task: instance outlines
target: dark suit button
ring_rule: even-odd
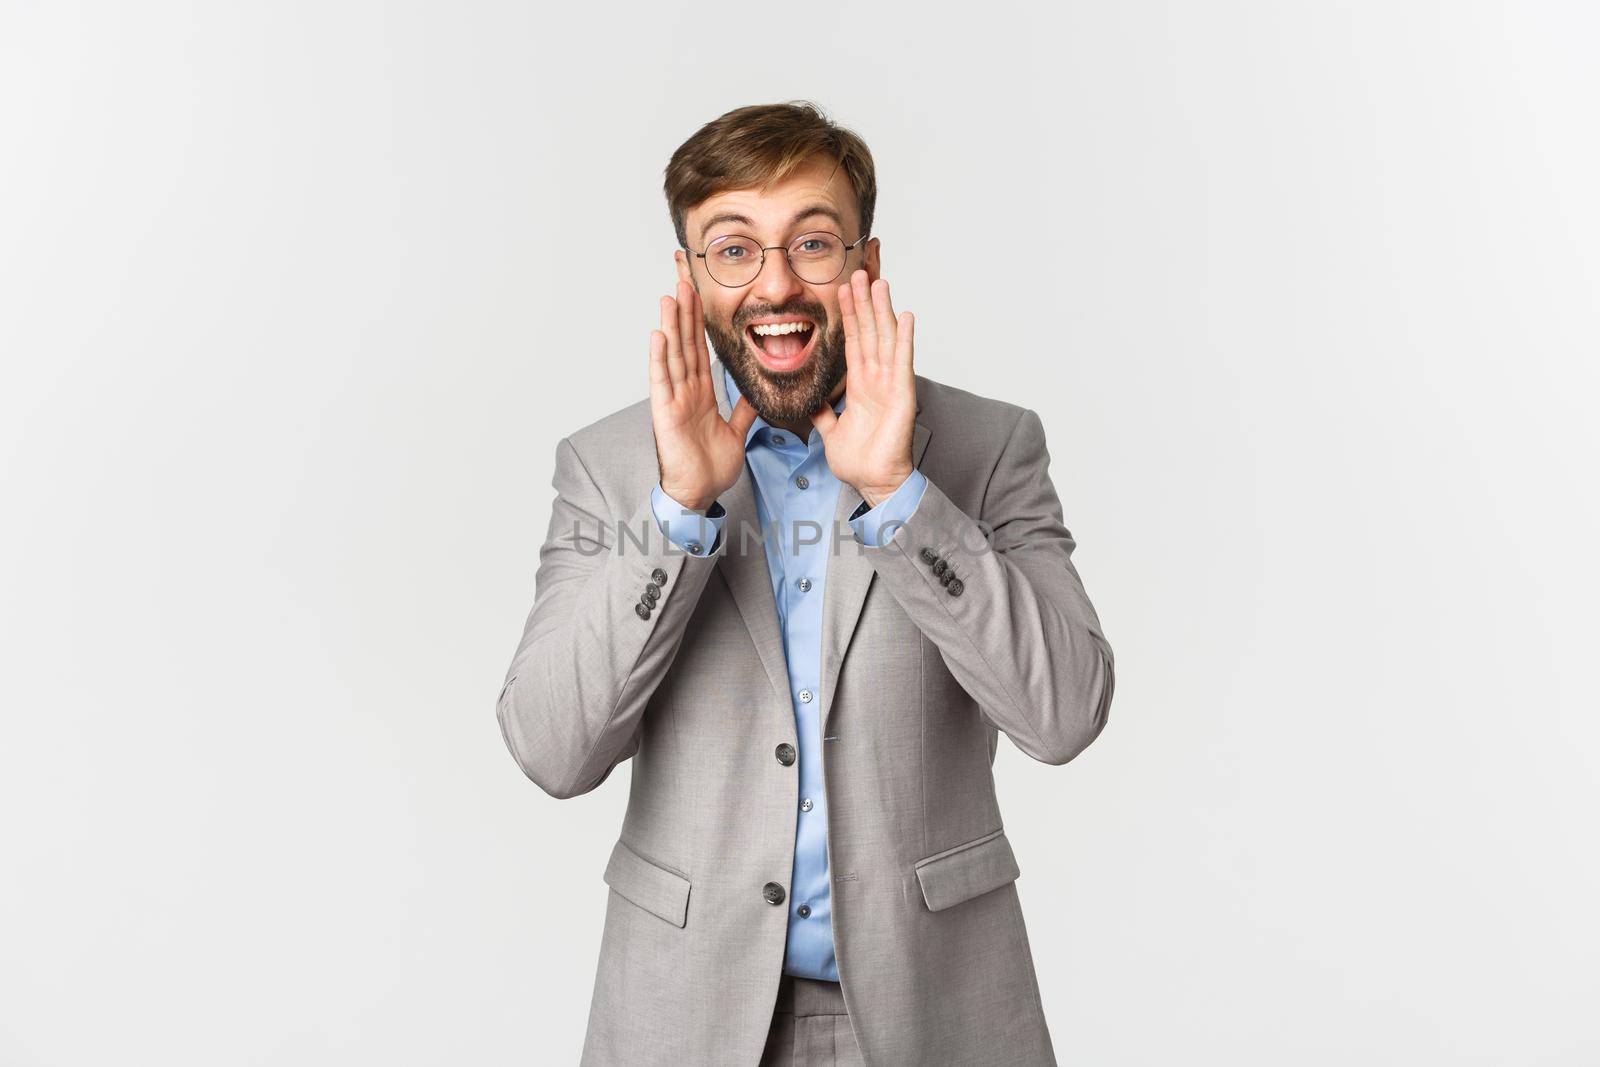
[[[645,587],[645,593],[653,599],[658,598],[662,590],[660,584],[652,582]]]
[[[647,586],[641,597],[641,601],[654,607],[659,599],[660,595],[659,591],[653,586]]]
[[[657,567],[651,572],[651,578],[654,583],[659,586],[663,586],[667,583],[668,577],[667,573],[664,569]]]
[[[948,594],[954,596],[960,596],[964,588],[963,583],[958,579],[953,579],[946,587]]]
[[[779,884],[775,882],[769,882],[764,886],[763,893],[764,898],[771,904],[776,905],[780,904],[785,900],[786,894],[784,888]]]
[[[649,620],[651,613],[650,606],[644,603],[640,603],[635,605],[636,614],[642,619]]]
[[[943,575],[949,566],[948,562],[941,558],[936,558],[931,565],[934,575]]]
[[[796,749],[790,744],[786,742],[778,745],[775,750],[776,756],[780,763],[786,766],[792,765],[796,757]]]
[[[942,585],[947,586],[951,583],[957,580],[954,570],[947,569],[943,574],[939,575],[939,580]]]
[[[919,554],[921,559],[926,563],[930,565],[934,563],[938,558],[937,554],[929,547],[923,547]]]

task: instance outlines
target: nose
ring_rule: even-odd
[[[782,248],[773,248],[765,251],[765,258],[758,275],[752,284],[751,295],[774,306],[781,306],[790,299],[801,295],[804,291],[804,284],[792,271]]]

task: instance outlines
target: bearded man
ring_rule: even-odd
[[[602,877],[610,889],[582,1060],[584,1065],[1036,1065],[1056,1063],[1015,884],[1021,869],[1004,829],[992,771],[1001,732],[1032,759],[1064,765],[1105,728],[1114,687],[1113,654],[1071,559],[1075,544],[1050,479],[1043,423],[1033,409],[944,385],[913,372],[914,315],[895,312],[871,228],[877,185],[866,143],[804,102],[738,108],[703,126],[671,156],[664,188],[676,236],[677,295],[663,298],[649,345],[649,396],[569,434],[556,447],[553,514],[539,560],[535,601],[496,704],[503,738],[525,774],[554,798],[593,791],[622,760],[633,759],[628,811]]]

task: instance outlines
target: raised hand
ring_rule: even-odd
[[[736,482],[745,462],[744,439],[757,414],[742,395],[726,421],[721,417],[712,383],[702,307],[693,286],[680,279],[676,296],[661,299],[661,328],[650,333],[650,396],[661,486],[666,494],[692,510],[703,511]]]
[[[855,487],[871,507],[893,493],[913,471],[911,452],[916,409],[915,380],[913,369],[913,314],[907,311],[897,318],[890,302],[888,282],[881,278],[869,285],[867,272],[858,268],[838,291],[847,366],[846,401],[843,413],[836,416],[828,404],[810,417],[822,436],[828,465],[839,479]]]

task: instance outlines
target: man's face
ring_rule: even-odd
[[[752,406],[768,423],[803,423],[825,404],[845,374],[844,335],[836,294],[855,269],[866,269],[871,280],[878,277],[878,241],[875,237],[849,252],[839,277],[821,285],[803,281],[794,274],[781,251],[802,234],[819,230],[835,233],[847,244],[860,238],[857,203],[847,176],[830,161],[818,157],[763,193],[756,189],[722,192],[689,210],[684,220],[689,245],[699,252],[723,235],[743,235],[770,249],[757,277],[734,289],[709,276],[703,259],[676,252],[680,276],[694,285],[703,305],[706,330],[714,351]],[[753,324],[806,321],[811,329],[783,336],[761,336],[752,331]],[[723,217],[742,216],[748,223]]]

